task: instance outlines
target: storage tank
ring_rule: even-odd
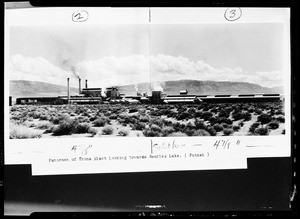
[[[157,104],[162,103],[162,91],[152,91],[152,103]]]

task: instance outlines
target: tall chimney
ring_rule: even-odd
[[[85,88],[88,88],[88,83],[87,82],[88,80],[86,78],[85,83]]]
[[[67,96],[68,104],[70,101],[70,91],[69,78],[67,78]]]
[[[79,96],[81,93],[81,79],[79,77]]]

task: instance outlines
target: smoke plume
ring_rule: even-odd
[[[66,71],[71,72],[73,76],[77,79],[80,79],[76,65],[74,54],[75,54],[74,48],[66,42],[60,39],[55,39],[56,44],[56,48],[57,46],[59,52],[57,54],[58,57],[57,58],[60,63],[61,67]]]
[[[159,82],[155,81],[157,82],[152,83],[151,87],[153,91],[159,91],[163,92],[163,89],[162,84],[164,87],[164,82]]]
[[[71,71],[76,78],[79,79],[80,79],[80,75],[79,77],[76,67],[72,66],[71,67]]]

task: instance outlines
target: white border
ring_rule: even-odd
[[[291,107],[290,97],[291,83],[290,50],[290,10],[287,8],[241,8],[243,13],[240,19],[233,22],[227,21],[224,17],[225,8],[151,8],[151,23],[155,24],[164,23],[226,23],[230,24],[237,23],[283,23],[285,35],[284,44],[284,49],[285,65],[284,72],[286,72],[285,83],[285,109],[286,114],[285,118],[286,134],[283,136],[241,136],[240,138],[246,145],[256,143],[258,147],[253,147],[247,149],[247,157],[290,157],[291,144],[291,113],[290,115]],[[4,140],[5,146],[5,164],[15,164],[26,163],[30,161],[31,155],[24,156],[20,159],[13,160],[11,154],[16,148],[20,150],[24,149],[22,153],[27,154],[28,150],[19,146],[22,145],[27,147],[30,140],[13,140],[9,139],[9,118],[8,113],[9,109],[8,102],[9,84],[8,80],[9,34],[9,26],[28,25],[28,26],[39,25],[88,25],[111,24],[118,24],[149,23],[149,8],[83,8],[38,8],[16,9],[5,9],[5,90],[4,94],[5,126]],[[73,22],[71,18],[72,13],[77,10],[87,10],[90,16],[87,22],[79,23]],[[130,140],[122,139],[114,139],[112,143],[116,144],[120,141],[125,142]],[[62,146],[67,141],[60,139]],[[68,139],[68,142],[78,140],[76,139]],[[206,137],[198,137],[203,141]],[[42,138],[34,141],[40,141],[42,144]],[[141,141],[137,137],[135,141]],[[53,141],[47,139],[48,142]],[[90,139],[85,139],[86,142]]]
[[[288,23],[290,18],[290,12],[289,8],[256,8],[240,7],[242,14],[240,18],[234,21],[229,21],[225,19],[224,14],[228,7],[220,7],[212,8],[214,7],[198,8],[167,8],[158,8],[151,8],[151,23],[166,23],[164,24],[172,23],[174,24],[179,23],[240,23]]]

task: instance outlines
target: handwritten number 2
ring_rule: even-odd
[[[80,13],[78,13],[73,17],[77,17],[78,16],[77,20],[82,19],[83,18]]]
[[[78,10],[80,11],[75,11],[72,15],[72,20],[75,22],[82,22],[87,20],[89,16],[88,12],[84,10]]]

